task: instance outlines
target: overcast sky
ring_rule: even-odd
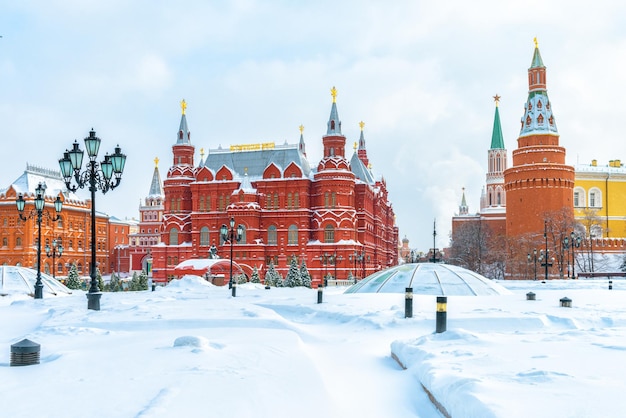
[[[548,90],[568,164],[596,159],[603,165],[611,159],[625,159],[623,125],[626,100],[624,74],[626,59],[626,4],[619,2],[538,1],[513,2],[491,1],[323,1],[309,2],[273,1],[88,1],[82,0],[16,1],[0,0],[0,139],[6,150],[0,154],[0,187],[6,187],[31,164],[56,170],[63,151],[94,128],[102,141],[101,156],[119,144],[129,158],[120,188],[96,197],[96,208],[120,218],[137,217],[139,203],[148,193],[156,156],[163,179],[172,161],[172,150],[180,120],[180,100],[188,101],[187,116],[198,163],[201,148],[273,141],[295,143],[299,138],[298,125],[303,124],[308,157],[314,167],[319,161],[331,105],[330,88],[336,85],[339,116],[348,145],[359,139],[359,121],[364,121],[368,154],[376,175],[385,177],[401,237],[408,236],[411,247],[426,250],[432,246],[434,218],[437,222],[437,247],[448,246],[451,221],[465,187],[470,213],[478,210],[494,116],[493,96],[498,93],[504,140],[510,156],[515,147],[528,88],[527,77],[536,35],[548,76]]]

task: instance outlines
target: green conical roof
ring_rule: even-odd
[[[537,39],[535,38],[534,40],[535,44],[535,48],[532,60],[531,67],[529,68],[533,68],[544,67],[544,65],[539,51]]]
[[[494,120],[493,130],[492,134],[491,149],[505,149],[500,119],[499,112],[498,102],[496,99],[496,106]]]

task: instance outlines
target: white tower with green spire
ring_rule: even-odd
[[[495,112],[491,143],[490,149],[488,151],[488,168],[486,176],[486,190],[481,197],[481,212],[490,211],[502,211],[506,206],[506,196],[504,186],[504,172],[507,168],[507,152],[504,143],[499,112],[499,106],[500,96],[494,95],[495,107]]]

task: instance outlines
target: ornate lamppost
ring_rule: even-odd
[[[55,258],[57,257],[61,257],[64,249],[62,245],[63,244],[58,243],[56,239],[55,238],[52,242],[52,247],[50,247],[47,243],[45,249],[47,257],[52,257],[53,262],[53,264],[52,274],[55,279],[55,271],[56,265]]]
[[[572,231],[570,235],[571,241],[570,246],[571,244],[572,262],[572,279],[576,279],[575,272],[575,248],[579,248],[581,244],[581,237],[576,235],[573,231]]]
[[[113,155],[105,154],[103,162],[96,162],[97,155],[100,147],[101,139],[97,137],[93,128],[84,140],[89,159],[83,172],[81,169],[84,153],[79,147],[78,141],[74,141],[72,150],[67,150],[59,161],[60,169],[67,188],[73,192],[80,188],[88,187],[91,194],[91,255],[90,270],[91,284],[87,294],[88,304],[88,309],[100,310],[100,299],[102,295],[98,286],[96,274],[96,225],[95,202],[95,192],[100,189],[103,194],[117,187],[120,183],[126,160],[126,155],[121,153],[121,149],[118,144]],[[76,184],[72,186],[72,178]]]
[[[53,217],[48,212],[44,212],[45,204],[45,196],[46,184],[42,182],[43,183],[39,183],[35,191],[34,207],[28,215],[24,216],[25,201],[21,193],[17,198],[16,203],[19,216],[21,220],[25,221],[31,218],[35,218],[38,226],[37,253],[37,272],[34,296],[35,299],[39,299],[43,298],[43,284],[41,280],[41,223],[44,215],[54,223],[60,219],[60,213],[62,209],[62,201],[58,195],[53,205],[57,214]]]
[[[220,231],[221,237],[224,242],[229,241],[230,243],[230,270],[229,289],[232,289],[233,285],[233,247],[234,241],[238,242],[242,239],[243,235],[243,227],[240,223],[235,231],[235,220],[232,216],[229,223],[230,229],[224,224],[221,226]]]
[[[541,250],[539,259],[541,263],[541,267],[545,267],[545,278],[544,280],[548,281],[548,268],[552,266],[554,261],[554,257],[550,258],[550,251],[549,249],[544,252],[544,250]]]
[[[569,257],[565,258],[565,251],[569,251],[569,247],[570,241],[568,236],[565,236],[562,241],[562,243],[561,260],[565,259],[566,260],[567,270],[567,275],[568,279],[570,278]]]

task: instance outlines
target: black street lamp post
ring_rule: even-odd
[[[243,227],[240,223],[235,231],[235,220],[232,216],[229,223],[230,229],[224,224],[221,226],[220,231],[221,237],[224,242],[229,241],[230,243],[230,268],[229,289],[232,289],[233,285],[233,247],[234,241],[238,242],[242,239],[243,235]]]
[[[45,248],[47,257],[52,257],[53,263],[52,262],[53,265],[52,274],[55,279],[56,275],[55,277],[56,260],[55,262],[56,257],[61,257],[64,249],[62,245],[63,244],[58,243],[56,239],[55,238],[52,242],[52,247],[50,247],[47,243]]]
[[[568,236],[565,236],[562,242],[561,261],[565,259],[566,260],[567,270],[567,275],[568,279],[570,278],[569,257],[565,258],[565,251],[569,251],[569,249],[570,241]]]
[[[121,153],[121,149],[118,144],[113,155],[105,154],[103,162],[96,162],[97,155],[100,147],[101,139],[97,137],[93,128],[84,140],[89,160],[86,165],[85,170],[81,172],[81,168],[84,154],[77,141],[74,142],[72,150],[67,150],[59,161],[61,173],[68,189],[74,192],[80,188],[88,187],[91,194],[91,255],[90,270],[91,284],[87,294],[88,304],[88,309],[95,310],[100,310],[100,299],[102,295],[98,287],[96,269],[96,224],[95,201],[95,192],[100,189],[103,194],[117,187],[120,183],[126,160],[126,155]],[[72,178],[76,184],[72,186]]]
[[[335,252],[332,257],[332,262],[334,265],[334,279],[337,280],[337,263],[342,261],[343,259],[343,257],[341,255],[337,256]]]
[[[541,250],[539,259],[541,262],[541,266],[545,268],[545,279],[543,280],[547,281],[548,279],[548,268],[553,266],[554,257],[550,258],[550,251],[549,249],[544,252],[544,250]]]
[[[553,260],[555,259],[550,259],[550,251],[548,248],[547,220],[544,220],[544,227],[545,249],[545,254],[543,250],[541,252],[542,257],[544,257],[541,266],[545,268],[545,279],[547,282],[548,278],[548,267],[551,267],[553,264]]]
[[[570,235],[571,240],[570,245],[571,245],[572,261],[572,279],[576,279],[575,272],[575,248],[579,248],[581,244],[581,237],[576,235],[573,231],[572,231]]]
[[[533,249],[532,256],[532,258],[530,253],[527,255],[529,263],[532,259],[534,262],[534,280],[537,280],[537,250],[535,249]]]
[[[37,253],[37,272],[34,296],[35,299],[39,299],[43,298],[43,284],[41,280],[41,223],[44,215],[54,223],[60,219],[60,213],[62,209],[62,202],[59,195],[55,200],[54,205],[56,214],[53,218],[48,212],[44,212],[45,204],[45,197],[46,183],[39,183],[35,191],[34,208],[28,215],[24,216],[25,201],[22,195],[19,195],[16,201],[19,218],[24,221],[36,217],[36,221],[38,226]]]

